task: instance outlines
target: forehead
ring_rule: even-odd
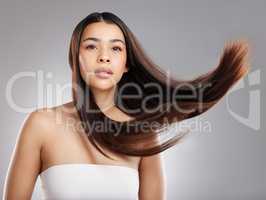
[[[103,40],[118,39],[125,40],[124,37],[123,33],[119,27],[115,24],[108,24],[104,22],[94,22],[96,23],[89,24],[84,30],[82,35],[82,39],[84,39],[88,37],[94,37],[99,38]]]

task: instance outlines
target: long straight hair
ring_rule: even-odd
[[[92,144],[105,156],[112,159],[111,157],[104,152],[101,146],[103,146],[114,152],[131,156],[150,156],[161,152],[175,145],[183,138],[187,135],[188,131],[176,131],[175,134],[165,134],[166,128],[173,123],[178,123],[182,121],[204,113],[217,103],[237,81],[247,74],[249,68],[247,62],[248,46],[246,42],[242,41],[229,42],[224,48],[218,66],[207,73],[200,75],[192,80],[178,80],[168,76],[166,72],[148,58],[140,44],[134,35],[123,21],[113,13],[107,12],[94,12],[85,17],[74,29],[71,39],[69,53],[69,61],[72,71],[72,94],[73,100],[84,130]],[[89,87],[82,78],[80,73],[79,54],[80,43],[82,34],[87,25],[96,22],[103,22],[116,25],[120,28],[124,35],[126,46],[127,59],[126,64],[129,70],[125,73],[117,84],[118,95],[115,96],[116,106],[134,119],[122,122],[112,120],[101,111],[96,103]],[[96,123],[108,124],[109,129],[95,128]],[[146,101],[146,109],[143,109],[143,100],[148,98],[148,104]],[[165,136],[164,142],[160,142],[160,139]],[[126,96],[134,96],[134,98],[123,98]],[[140,88],[142,96],[138,96]],[[154,86],[145,87],[149,84]],[[132,86],[133,83],[137,88]]]

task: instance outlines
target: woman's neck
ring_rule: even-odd
[[[115,87],[108,90],[99,90],[92,88],[91,90],[94,97],[96,103],[102,112],[104,112],[114,107],[115,105],[114,98],[115,100],[115,94],[116,90]]]

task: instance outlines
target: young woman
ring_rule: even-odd
[[[145,54],[139,43],[133,34],[120,18],[108,12],[90,14],[78,24],[74,30],[71,40],[69,54],[69,61],[72,71],[73,101],[56,107],[35,110],[28,116],[20,133],[16,144],[10,165],[4,191],[4,199],[11,200],[23,200],[30,199],[37,178],[40,174],[42,187],[46,199],[122,199],[159,200],[166,199],[166,190],[164,170],[160,153],[178,143],[187,133],[182,131],[175,135],[167,135],[164,131],[169,124],[196,116],[208,110],[220,100],[230,88],[234,84],[248,72],[248,67],[245,63],[248,49],[246,44],[242,42],[236,42],[229,44],[225,48],[218,65],[215,69],[192,80],[176,80],[172,77],[168,77],[165,71],[154,64]]]

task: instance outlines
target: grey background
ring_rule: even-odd
[[[232,110],[242,116],[247,117],[249,110],[249,91],[257,89],[261,92],[261,113],[260,117],[261,125],[260,130],[254,130],[236,120],[227,110],[225,97],[208,112],[193,120],[203,119],[211,124],[211,131],[196,130],[191,132],[190,137],[178,145],[164,152],[165,167],[167,176],[167,193],[168,199],[196,200],[238,200],[259,200],[266,199],[265,141],[264,110],[263,104],[265,88],[264,77],[266,42],[265,14],[266,1],[235,1],[124,1],[32,1],[11,1],[1,1],[0,12],[1,35],[0,40],[0,71],[1,91],[0,106],[1,110],[0,159],[0,183],[1,195],[8,166],[18,133],[27,114],[19,112],[11,108],[6,98],[6,91],[7,83],[16,73],[28,71],[35,72],[42,70],[46,73],[51,72],[52,77],[45,78],[44,84],[51,84],[54,88],[56,84],[64,85],[71,82],[71,72],[67,62],[67,57],[70,38],[75,25],[88,14],[95,11],[111,11],[118,15],[136,35],[151,58],[165,69],[169,69],[178,78],[188,78],[208,71],[217,65],[221,51],[226,41],[242,38],[248,39],[252,45],[251,66],[251,71],[260,70],[261,76],[260,84],[240,90],[229,98]],[[37,79],[26,78],[17,82],[12,91],[13,97],[19,105],[36,109],[37,95]],[[32,199],[39,199],[41,195],[39,178]],[[71,96],[70,89],[65,91],[63,101],[69,101]],[[55,96],[51,103],[55,105]]]

